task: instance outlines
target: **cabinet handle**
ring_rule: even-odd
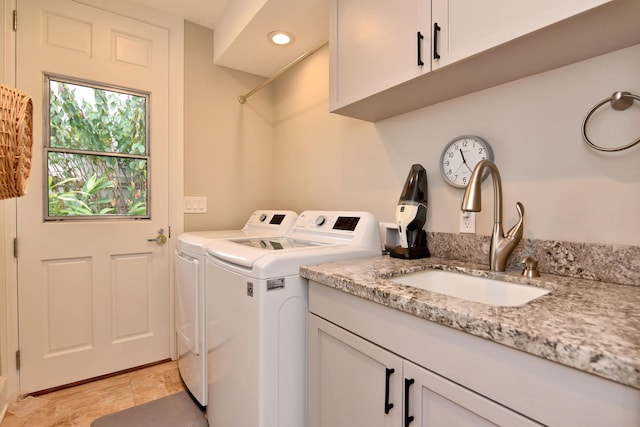
[[[435,60],[440,59],[440,56],[437,49],[438,49],[438,35],[441,29],[441,27],[436,23],[434,23],[433,47],[433,59]]]
[[[415,382],[414,379],[406,379],[405,377],[404,384],[404,427],[409,427],[409,424],[414,421],[414,417],[409,415],[409,390],[411,385]]]
[[[389,399],[390,379],[391,375],[395,372],[395,369],[391,368],[386,368],[385,394],[384,410],[385,414],[389,414],[389,411],[394,407],[394,403],[389,403]]]
[[[424,63],[421,58],[422,58],[422,54],[421,50],[422,42],[421,42],[424,38],[424,37],[419,30],[417,33],[417,62],[418,66],[422,66],[425,64]]]

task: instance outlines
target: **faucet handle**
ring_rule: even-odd
[[[516,243],[520,241],[523,235],[524,221],[524,205],[520,202],[516,202],[516,209],[518,213],[519,217],[515,225],[507,232],[505,236]]]
[[[528,277],[540,277],[540,274],[537,268],[537,266],[538,262],[534,259],[529,256],[527,256],[522,259],[521,263],[525,265],[525,269],[523,270],[522,275]]]

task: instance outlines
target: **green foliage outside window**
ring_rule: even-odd
[[[48,217],[109,215],[114,216],[147,216],[147,197],[148,159],[146,119],[147,97],[94,88],[50,80],[49,103],[49,144],[47,148],[48,192]]]

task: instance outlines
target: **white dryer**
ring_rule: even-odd
[[[306,387],[308,292],[308,282],[298,274],[302,265],[322,263],[346,259],[376,256],[382,254],[378,220],[371,213],[361,212],[305,211],[298,218],[289,236],[223,239],[213,241],[208,247],[206,267],[209,398],[207,413],[211,427],[300,427],[306,425]]]
[[[177,249],[175,253],[175,302],[175,322],[177,337],[178,365],[181,376],[186,386],[202,406],[207,405],[206,356],[205,281],[205,263],[206,247],[214,238],[243,237],[267,235],[283,235],[289,233],[297,218],[297,213],[289,211],[257,210],[251,215],[242,229],[183,233],[178,236]]]

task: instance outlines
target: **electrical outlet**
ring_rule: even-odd
[[[476,218],[475,219],[476,212],[470,212],[460,211],[460,233],[475,234],[475,228]]]

